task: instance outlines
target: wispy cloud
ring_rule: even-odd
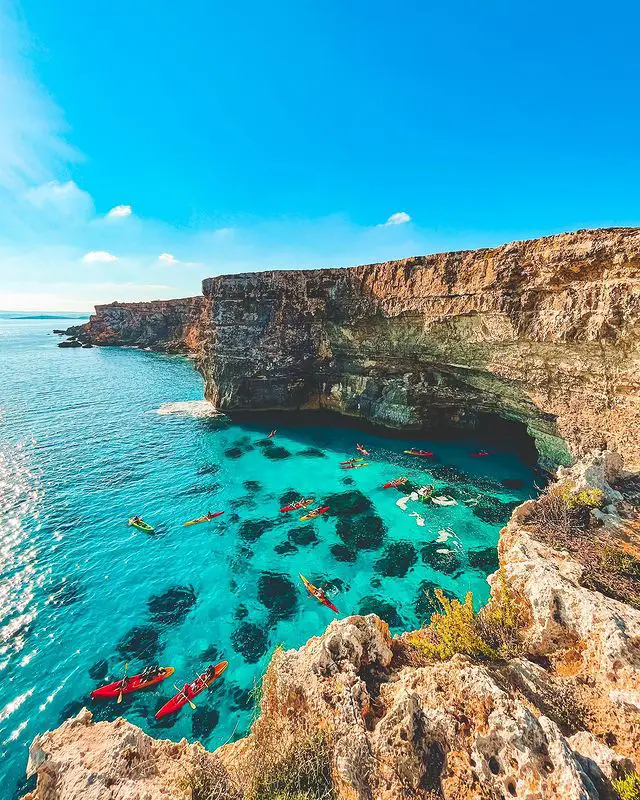
[[[178,259],[177,260],[173,254],[164,252],[158,256],[158,260],[168,265],[174,265],[180,263]]]
[[[13,193],[22,191],[28,186],[46,181],[64,170],[67,164],[78,159],[79,153],[64,140],[66,126],[62,113],[33,75],[25,55],[28,39],[21,23],[8,4],[2,3],[0,10],[0,37],[2,44],[0,51],[0,108],[2,112],[2,124],[0,128],[0,189]]]
[[[106,215],[107,218],[124,218],[128,217],[132,215],[132,209],[131,205],[117,205],[109,210],[109,211]]]
[[[386,226],[400,225],[411,221],[411,218],[409,214],[403,211],[399,212],[392,213],[383,225]]]
[[[118,257],[107,251],[90,251],[85,253],[82,259],[85,263],[95,264],[96,263],[106,263],[113,262],[118,260]]]

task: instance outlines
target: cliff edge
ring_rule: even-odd
[[[206,398],[223,410],[326,409],[395,428],[480,427],[488,418],[521,423],[534,440],[543,466],[553,467],[600,447],[620,452],[630,467],[640,467],[640,337],[640,228],[613,228],[564,234],[487,249],[430,255],[352,268],[272,271],[210,278],[203,282],[203,297],[177,301],[99,306],[89,324],[79,329],[80,338],[96,344],[129,344],[193,354],[204,378]]]

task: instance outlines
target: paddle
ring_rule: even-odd
[[[124,671],[124,676],[122,680],[120,690],[118,695],[117,702],[119,705],[122,701],[123,697],[123,692],[127,675],[128,665],[126,661]]]
[[[196,706],[187,696],[183,689],[180,689],[174,682],[174,688],[183,696],[184,696],[187,701],[192,709],[192,710],[196,710]]]

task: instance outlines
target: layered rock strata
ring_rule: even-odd
[[[336,800],[398,800],[402,799],[487,800],[515,797],[531,800],[615,800],[614,780],[640,765],[640,610],[584,587],[584,564],[541,541],[535,521],[536,500],[521,505],[501,533],[499,551],[502,571],[491,578],[493,596],[505,578],[523,612],[521,655],[496,661],[479,661],[460,654],[441,664],[419,659],[409,633],[392,639],[385,623],[373,615],[333,621],[324,634],[299,649],[276,653],[265,678],[260,717],[248,737],[210,754],[195,746],[154,741],[125,721],[93,724],[87,711],[33,742],[29,769],[40,777],[31,800],[58,800],[143,797],[158,800],[163,797],[190,798],[192,787],[184,777],[202,771],[224,778],[221,797],[242,798],[253,770],[267,769],[266,741],[283,748],[303,731],[322,735],[328,744],[328,766]],[[576,482],[585,477],[603,492],[608,503],[598,517],[598,535],[617,536],[621,548],[640,556],[640,529],[636,509],[607,483],[619,479],[619,462],[604,453],[571,473]]]
[[[114,303],[95,306],[95,313],[85,325],[71,327],[66,331],[67,335],[76,337],[79,341],[99,345],[126,345],[173,353],[198,353],[201,348],[203,332],[201,320],[207,301],[203,296],[182,299],[133,303]]]
[[[99,306],[83,334],[91,343],[128,344],[194,352],[205,381],[205,397],[223,410],[328,409],[399,429],[447,426],[480,427],[487,416],[522,423],[534,439],[544,466],[568,462],[570,453],[578,457],[595,447],[620,451],[629,466],[640,466],[640,306],[640,228],[581,231],[480,250],[439,254],[345,269],[291,270],[214,277],[203,281],[204,298],[154,303]]]

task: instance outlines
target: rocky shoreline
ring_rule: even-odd
[[[333,621],[324,634],[297,650],[277,651],[265,676],[258,718],[249,736],[210,753],[197,745],[154,740],[126,721],[92,723],[88,710],[33,741],[28,770],[39,778],[30,800],[121,798],[274,797],[254,791],[275,764],[277,775],[292,769],[292,759],[313,768],[318,791],[307,796],[349,800],[419,798],[456,799],[509,797],[574,800],[617,798],[615,784],[640,766],[640,600],[636,607],[585,586],[585,563],[565,550],[547,544],[544,498],[554,495],[553,485],[545,496],[519,506],[499,537],[500,570],[491,577],[492,604],[503,602],[505,585],[518,612],[517,647],[496,658],[461,652],[444,661],[426,658],[418,645],[429,629],[392,638],[385,622],[372,615]],[[560,470],[555,487],[569,488],[576,498],[586,488],[597,491],[599,508],[592,508],[573,533],[608,547],[611,541],[627,555],[626,570],[640,566],[640,502],[626,491],[632,476],[623,472],[620,458],[607,452],[595,454],[570,470]],[[208,793],[193,792],[197,781],[205,781]]]

